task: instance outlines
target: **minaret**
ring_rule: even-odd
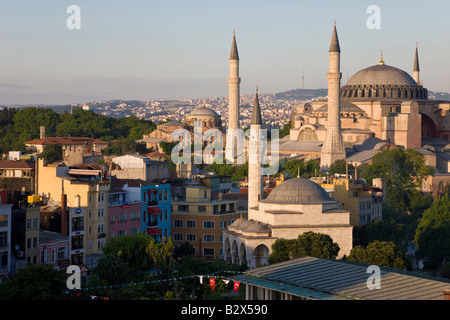
[[[258,89],[256,89],[254,107],[250,124],[249,158],[248,180],[248,198],[249,220],[251,217],[251,209],[259,206],[258,201],[262,199],[263,190],[261,170],[261,144],[260,140],[261,138],[260,131],[262,123],[258,94]]]
[[[229,108],[228,129],[239,129],[239,113],[240,91],[240,84],[241,80],[239,76],[239,58],[234,29],[233,31],[233,37],[231,51],[229,61],[229,79],[228,77],[229,91],[228,98]]]
[[[329,51],[329,72],[327,73],[328,83],[328,106],[327,129],[321,152],[321,170],[328,171],[331,164],[340,159],[345,159],[346,155],[345,149],[341,132],[340,113],[340,83],[342,76],[340,69],[340,49],[336,27],[336,22],[334,26],[331,43]]]
[[[413,71],[413,78],[420,86],[420,70],[419,66],[418,49],[418,44],[416,43],[415,55]]]

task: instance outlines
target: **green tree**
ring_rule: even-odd
[[[43,159],[48,163],[52,163],[54,162],[63,160],[62,150],[62,146],[61,145],[53,144],[48,144],[50,145],[45,145],[43,150],[39,155],[39,157]]]
[[[139,233],[135,235],[124,235],[108,239],[102,249],[105,255],[114,255],[121,259],[128,267],[128,274],[131,281],[139,281],[143,279],[145,273],[154,267],[152,258],[147,254],[147,248],[150,241],[150,236],[145,233]]]
[[[111,147],[108,147],[103,150],[103,154],[106,155],[114,155],[118,156],[128,154],[136,154],[134,153],[144,154],[150,151],[151,150],[147,149],[145,144],[143,143],[138,143],[133,140],[134,139],[128,138],[120,138],[113,143]]]
[[[65,276],[62,272],[57,270],[52,265],[41,265],[29,264],[26,268],[20,269],[13,277],[8,279],[2,284],[0,284],[0,300],[64,300],[66,297],[65,290],[67,289]]]
[[[414,242],[417,247],[416,256],[419,258],[427,258],[432,263],[438,265],[442,261],[450,258],[450,194],[436,198],[428,209],[423,212],[423,216],[420,220],[414,236]]]
[[[169,239],[164,238],[158,243],[154,238],[151,238],[148,244],[146,251],[150,256],[152,258],[157,271],[158,277],[160,280],[167,279],[170,277],[172,271],[173,255],[174,246],[171,237],[167,238]],[[168,286],[166,282],[163,282],[163,285],[167,291]]]
[[[128,270],[129,266],[124,260],[120,258],[120,253],[116,254],[109,253],[104,255],[99,261],[97,265],[94,270],[94,273],[98,275],[99,278],[107,283],[107,285],[116,285],[125,283],[129,280],[128,275]]]
[[[32,139],[39,138],[40,134],[40,126],[44,126],[47,137],[48,136],[54,135],[55,129],[59,121],[59,114],[50,109],[44,108],[27,107],[22,109],[15,113],[13,118],[14,124],[14,130],[17,136],[16,138],[22,142],[24,142]]]
[[[310,231],[299,235],[297,239],[289,240],[283,239],[279,239],[272,245],[272,252],[268,259],[270,263],[278,262],[286,260],[290,258],[298,258],[306,256],[335,259],[337,256],[340,249],[338,244],[333,242],[332,238],[328,235]]]
[[[381,241],[375,240],[367,245],[365,248],[362,246],[356,246],[351,250],[349,255],[345,260],[377,265],[396,268],[406,270],[405,254],[392,242]]]
[[[340,174],[346,174],[347,170],[347,162],[343,159],[338,159],[340,160],[336,160],[333,164],[331,164],[329,171],[329,175]],[[348,164],[348,174],[354,176],[355,172],[355,168],[352,164]]]
[[[417,197],[416,189],[421,186],[422,181],[426,177],[434,174],[434,169],[426,165],[424,155],[412,149],[405,150],[398,148],[388,150],[384,150],[378,153],[374,156],[370,165],[361,166],[361,175],[371,186],[373,178],[381,178],[385,183],[385,192],[387,196],[387,202],[389,206],[400,212],[410,211],[414,209],[418,209],[421,205],[414,201]]]

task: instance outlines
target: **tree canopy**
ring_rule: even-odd
[[[450,195],[448,194],[435,199],[434,201],[428,209],[423,212],[423,216],[420,220],[414,236],[414,243],[416,244],[417,248],[416,256],[420,258],[428,258],[431,262],[438,263],[446,259],[450,259]]]
[[[393,242],[380,241],[376,240],[367,245],[366,247],[360,246],[356,246],[352,248],[348,257],[345,259],[349,261],[354,261],[381,266],[392,267],[394,268],[406,270],[406,264],[404,254]]]
[[[11,278],[0,284],[0,300],[64,300],[66,296],[65,290],[67,289],[65,276],[62,272],[57,270],[52,265],[42,265],[30,264],[25,268],[21,269]]]
[[[306,256],[309,256],[321,258],[327,258],[336,259],[340,249],[338,244],[333,242],[332,238],[328,235],[310,231],[299,235],[297,239],[289,239],[289,240],[281,238],[276,240],[272,247],[272,252],[268,259],[270,264],[284,261],[293,258],[298,258]]]

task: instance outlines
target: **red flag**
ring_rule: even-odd
[[[210,285],[211,290],[215,290],[215,278],[211,278],[209,279]]]
[[[234,292],[237,292],[239,289],[240,282],[234,282]]]

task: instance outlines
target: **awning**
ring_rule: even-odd
[[[147,194],[150,195],[153,193],[157,193],[159,191],[155,189],[149,189],[148,191],[147,189]]]
[[[147,208],[149,213],[151,214],[158,215],[162,213],[161,209],[158,207],[149,207]]]
[[[148,227],[147,229],[147,233],[153,235],[163,234],[162,233],[162,232],[160,228],[156,227]]]

